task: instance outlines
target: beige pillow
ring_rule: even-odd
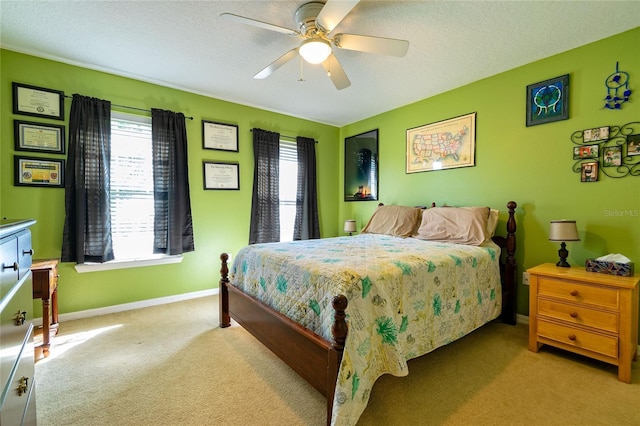
[[[489,207],[434,207],[423,212],[421,223],[416,238],[427,240],[462,244],[477,245],[481,245],[487,238],[487,227],[490,211]]]
[[[399,237],[408,237],[415,234],[420,223],[420,216],[423,211],[419,208],[404,206],[379,206],[374,212],[369,221],[362,230],[361,233],[383,234]]]

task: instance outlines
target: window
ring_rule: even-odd
[[[116,112],[112,112],[111,123],[110,197],[112,221],[112,235],[115,260],[137,259],[153,257],[154,205],[151,118]]]
[[[292,241],[296,211],[296,205],[298,164],[297,157],[297,146],[295,142],[284,141],[280,140],[280,147],[279,176],[279,183],[280,231],[280,241]]]

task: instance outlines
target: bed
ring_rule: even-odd
[[[379,206],[359,235],[283,243],[257,244],[245,247],[238,252],[230,269],[226,252],[220,255],[220,327],[228,327],[233,319],[271,350],[327,398],[327,424],[354,425],[365,408],[375,380],[383,374],[408,375],[407,361],[443,346],[498,318],[508,324],[515,324],[516,246],[515,201],[507,203],[506,235],[494,235],[499,211],[485,207],[432,207],[427,209],[399,206]]]

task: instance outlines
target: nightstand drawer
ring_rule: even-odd
[[[613,309],[618,309],[619,305],[618,291],[615,289],[589,285],[577,282],[561,280],[550,277],[540,276],[538,279],[538,294],[575,302],[588,304],[601,307],[605,307]]]
[[[610,312],[586,308],[581,306],[564,303],[558,301],[541,298],[538,301],[538,314],[561,320],[573,324],[586,326],[613,333],[618,333],[619,329],[619,315],[615,312]]]
[[[567,345],[598,353],[609,357],[618,358],[618,341],[617,337],[612,337],[580,329],[549,322],[539,318],[538,321],[538,335]]]

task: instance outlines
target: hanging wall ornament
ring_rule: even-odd
[[[629,88],[629,74],[626,72],[620,72],[618,68],[618,63],[617,61],[615,72],[608,76],[605,81],[605,85],[607,89],[607,96],[604,98],[605,102],[604,108],[613,109],[621,109],[623,103],[629,101],[629,98],[632,92]]]

